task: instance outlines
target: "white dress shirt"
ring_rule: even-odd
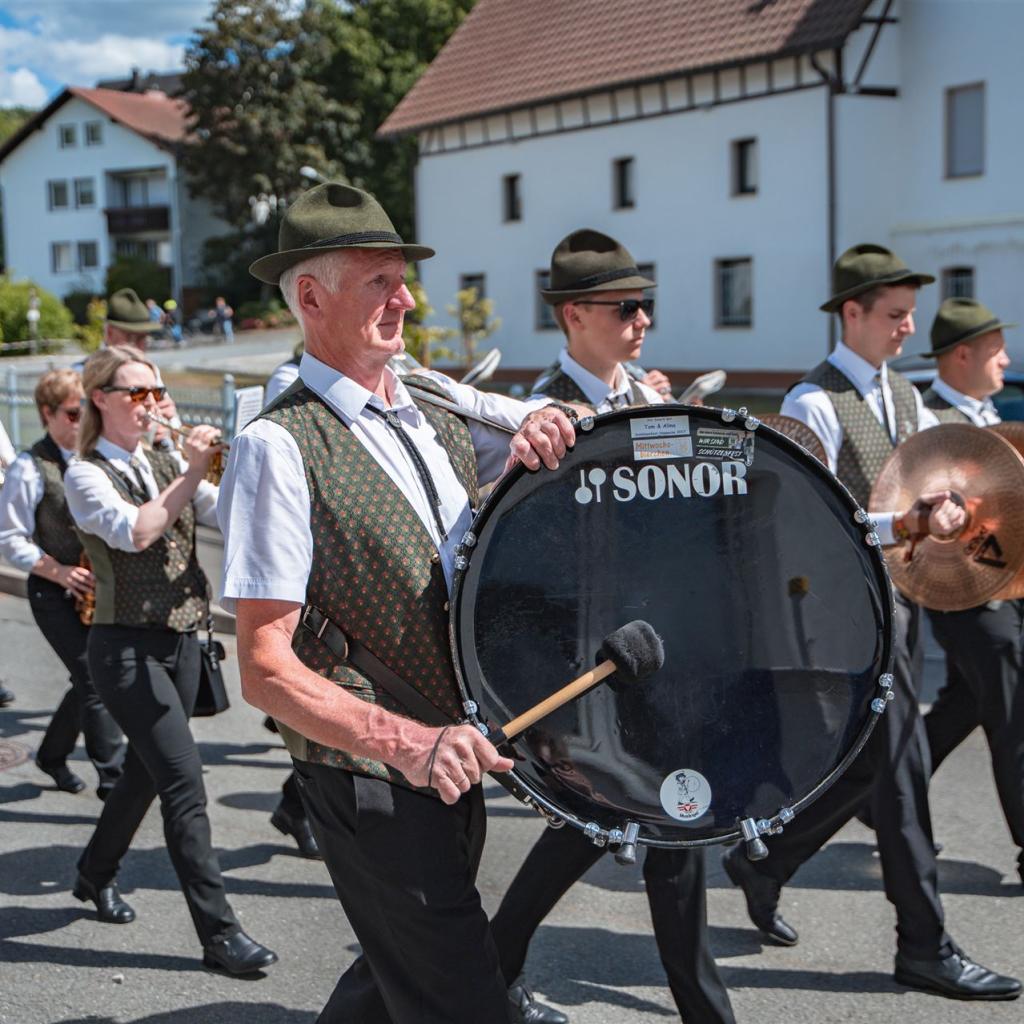
[[[45,554],[33,539],[36,526],[35,512],[44,495],[44,482],[35,460],[29,452],[23,452],[14,462],[9,470],[0,495],[0,554],[15,568],[28,573]],[[59,448],[64,459],[68,464],[75,455],[72,451]]]
[[[222,604],[231,610],[238,598],[270,599],[304,603],[312,563],[311,504],[302,458],[293,437],[282,425],[260,418],[246,426],[233,442],[217,510],[225,545]],[[383,420],[365,407],[389,408],[377,395],[305,352],[298,371],[304,383],[338,415],[410,503],[437,548],[449,588],[453,577],[455,549],[473,519],[468,498],[429,422],[414,403],[400,378],[386,368],[384,378],[393,409],[425,462],[441,501],[440,513],[446,536],[439,532],[431,502],[409,454]],[[524,402],[461,385],[438,373],[425,375],[444,386],[454,403],[516,431],[528,413],[547,404],[546,398]],[[498,478],[509,453],[510,434],[471,420],[466,422],[472,438],[481,484]]]
[[[291,361],[287,361],[276,368],[268,379],[264,389],[264,407],[287,389],[299,377],[299,365]]]
[[[963,414],[976,426],[984,427],[1000,423],[1001,419],[990,397],[980,400],[964,394],[955,389],[940,377],[936,377],[930,386],[938,395]]]
[[[13,464],[16,458],[17,454],[1,421],[0,424],[0,480],[3,480],[3,474],[5,469]]]
[[[117,489],[104,469],[90,462],[77,459],[70,464],[65,476],[65,491],[70,511],[78,527],[85,532],[97,536],[112,548],[127,552],[139,551],[131,535],[138,518],[139,507],[126,500]],[[133,462],[151,500],[159,496],[160,491],[141,442],[132,453],[101,437],[96,444],[96,451],[107,459],[113,467],[129,480],[134,480]],[[202,480],[191,500],[197,521],[207,526],[216,526],[217,487]],[[172,452],[182,472],[187,468],[186,460],[177,452]]]
[[[568,348],[563,348],[559,356],[559,363],[562,371],[578,385],[586,397],[587,404],[593,407],[598,414],[605,413],[628,407],[631,403],[632,395],[629,376],[621,364],[617,365],[614,386],[610,386],[575,360],[569,353]],[[650,404],[664,404],[665,398],[653,389],[639,381],[632,380],[633,387],[641,393]]]

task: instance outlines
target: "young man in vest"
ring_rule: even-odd
[[[1003,811],[1018,852],[1018,875],[1024,884],[1024,650],[1024,601],[991,601],[976,608],[953,612],[928,611],[934,634],[947,655],[947,679],[925,719],[933,770],[979,725],[983,726],[990,749],[992,770]],[[991,398],[1003,388],[1004,371],[1010,363],[1002,331],[1017,325],[1004,322],[974,298],[951,298],[942,303],[931,328],[932,349],[926,355],[937,359],[938,375],[924,397],[924,403],[941,422],[966,423],[985,428],[1001,421]]]
[[[82,623],[74,602],[91,595],[94,587],[93,573],[80,565],[82,547],[65,500],[64,474],[76,448],[83,393],[80,378],[72,369],[52,370],[41,377],[35,389],[35,402],[46,434],[14,462],[0,497],[0,552],[12,566],[28,573],[27,592],[34,620],[69,673],[71,686],[55,712],[39,745],[35,764],[53,779],[58,789],[73,794],[84,790],[87,784],[66,765],[81,731],[87,752],[98,774],[97,796],[104,800],[122,771],[124,747],[121,733],[93,686],[86,661],[88,626]]]
[[[1014,999],[1021,993],[1018,980],[994,973],[969,959],[945,931],[943,907],[939,895],[928,798],[930,760],[917,691],[921,665],[916,650],[920,610],[896,592],[894,628],[894,695],[862,753],[839,780],[777,837],[771,838],[767,860],[749,861],[739,846],[723,858],[729,877],[744,890],[751,919],[768,937],[781,944],[794,945],[798,935],[777,913],[781,889],[796,870],[869,801],[877,837],[886,894],[897,914],[897,948],[894,977],[898,982],[958,999]],[[844,337],[833,353],[787,395],[781,411],[813,427],[824,445],[831,468],[864,508],[873,484],[892,448],[912,434],[937,423],[911,383],[886,367],[912,332],[917,287],[934,282],[933,276],[913,272],[889,250],[877,245],[858,245],[844,252],[833,269],[833,296],[820,308],[841,317]],[[923,495],[908,511],[875,516],[881,543],[893,543],[897,536],[950,533],[964,518],[947,493]]]
[[[560,241],[551,258],[550,288],[541,292],[567,337],[567,346],[544,387],[547,396],[588,406],[597,414],[637,405],[660,405],[666,400],[654,390],[629,376],[621,363],[639,357],[653,308],[653,299],[644,299],[644,291],[656,286],[640,274],[630,252],[614,239],[596,230],[582,229]],[[642,868],[658,948],[681,1019],[690,1024],[733,1024],[734,1018],[728,995],[708,945],[704,854],[703,850],[664,850],[649,847]],[[514,879],[491,923],[503,970],[528,1024],[561,1024],[567,1018],[534,1002],[522,977],[528,945],[537,928],[569,888],[583,876],[605,853],[573,828],[544,830]]]
[[[501,474],[510,449],[530,469],[556,465],[576,436],[565,414],[540,402],[529,405],[434,377],[402,382],[386,365],[401,350],[404,314],[415,306],[405,283],[406,261],[429,258],[432,249],[404,243],[373,196],[346,185],[327,183],[309,190],[287,209],[279,234],[279,251],[255,261],[250,271],[261,280],[279,285],[306,338],[299,379],[234,440],[218,509],[226,546],[224,597],[237,606],[240,664],[245,698],[274,717],[291,752],[318,843],[363,952],[340,980],[320,1018],[321,1024],[487,1024],[522,1020],[511,1005],[475,880],[486,825],[480,783],[484,773],[513,767],[475,728],[465,725],[448,640],[449,595],[456,547],[470,523],[478,485]],[[446,398],[467,411],[467,419],[429,403],[429,397]]]

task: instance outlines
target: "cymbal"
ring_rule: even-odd
[[[997,434],[1012,445],[1023,458],[1024,456],[1024,423],[1017,421],[1007,421],[985,428]],[[995,595],[995,599],[1006,600],[1018,599],[1024,597],[1024,569],[1022,569],[1012,581]]]
[[[814,430],[798,419],[777,413],[770,413],[757,417],[760,421],[799,444],[822,464],[827,465],[827,458],[823,443]]]
[[[1014,581],[1024,567],[1024,520],[1019,511],[1024,489],[1024,460],[1009,442],[992,431],[965,424],[943,424],[914,434],[892,452],[877,479],[869,501],[869,512],[903,512],[922,494],[948,489],[967,512],[967,523],[952,539],[927,537],[915,543],[907,540],[883,549],[893,584],[912,601],[944,612],[981,606]]]

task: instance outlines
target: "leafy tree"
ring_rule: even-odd
[[[149,297],[160,303],[171,294],[170,269],[140,257],[119,257],[107,267],[106,280],[106,294],[110,295],[119,290],[128,287],[133,289],[144,302]]]
[[[0,108],[0,143],[4,142],[22,127],[27,120],[34,115],[37,111],[31,108],[20,106],[5,108]]]
[[[0,280],[0,336],[8,343],[27,342],[30,337],[28,321],[29,300],[33,289],[38,299],[40,316],[37,327],[37,337],[46,340],[63,340],[72,336],[72,315],[57,296],[27,280],[12,281],[4,275]]]
[[[450,328],[426,325],[424,321],[429,319],[434,312],[424,287],[411,267],[406,275],[406,283],[416,303],[415,308],[406,314],[403,329],[403,338],[406,350],[425,367],[429,368],[434,359],[451,359],[454,354],[440,343],[458,334]]]
[[[447,306],[447,312],[458,321],[459,328],[456,334],[461,336],[466,367],[471,367],[477,360],[477,345],[501,327],[501,319],[493,316],[494,305],[493,300],[480,297],[476,288],[472,287],[456,292],[456,304]]]

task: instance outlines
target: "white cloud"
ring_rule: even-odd
[[[47,98],[48,91],[34,72],[27,68],[23,67],[10,71],[0,70],[0,107],[22,106],[33,107],[41,107]]]
[[[0,6],[19,22],[31,27],[40,34],[52,38],[90,39],[102,34],[105,30],[116,29],[118,34],[151,38],[188,35],[206,19],[213,6],[213,0],[3,0]]]

